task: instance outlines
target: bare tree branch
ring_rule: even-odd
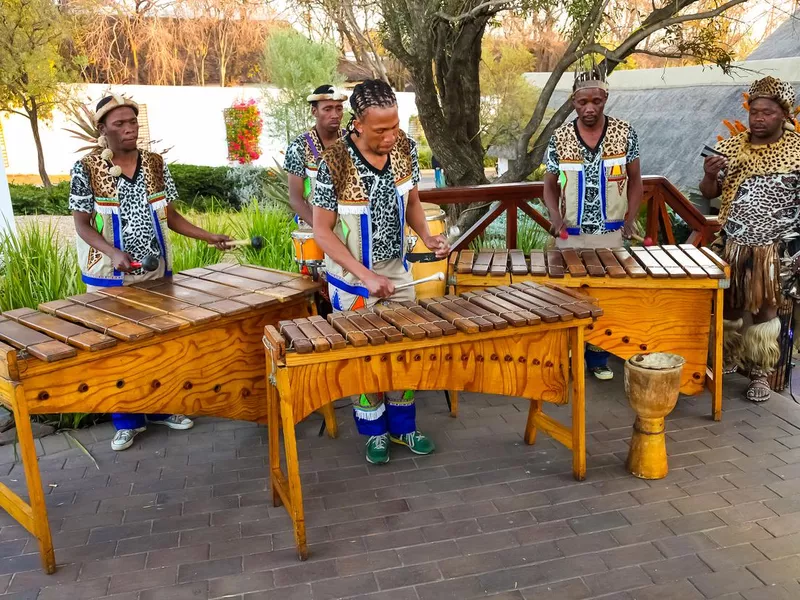
[[[488,0],[478,5],[469,11],[455,16],[439,11],[435,13],[437,17],[445,21],[452,23],[458,22],[463,20],[475,18],[482,14],[492,15],[501,12],[510,8],[510,4],[509,0]]]

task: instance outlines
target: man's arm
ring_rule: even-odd
[[[438,258],[446,258],[450,252],[450,247],[445,235],[431,235],[427,222],[425,212],[419,197],[418,188],[415,186],[409,193],[406,211],[406,220],[410,227],[419,235],[426,247],[435,252]]]
[[[105,239],[92,225],[92,214],[87,212],[73,210],[72,214],[76,233],[80,238],[90,246],[100,252],[110,257],[116,270],[122,272],[127,272],[132,271],[130,255],[116,248],[111,244],[108,243]]]
[[[627,194],[628,205],[627,214],[627,218],[624,225],[625,232],[628,236],[634,232],[634,227],[637,220],[643,196],[643,184],[641,174],[640,160],[638,158],[627,164],[627,175],[628,179]]]
[[[292,209],[301,219],[311,225],[313,225],[313,214],[312,207],[304,197],[305,187],[305,179],[290,173],[288,176],[288,181],[289,203]]]
[[[719,180],[719,175],[721,170],[727,167],[728,162],[726,157],[720,156],[709,156],[704,159],[704,176],[699,185],[700,193],[707,199],[712,199],[718,197],[721,192],[721,188]]]
[[[547,171],[544,177],[543,193],[545,205],[547,207],[550,221],[553,227],[553,231],[557,236],[563,227],[563,220],[560,212],[559,201],[561,191],[558,179],[558,175]]]
[[[191,223],[182,215],[177,210],[172,204],[168,204],[166,208],[167,214],[167,221],[169,229],[181,235],[195,239],[201,240],[213,245],[222,250],[226,249],[225,242],[230,240],[230,237],[224,234],[213,234]]]

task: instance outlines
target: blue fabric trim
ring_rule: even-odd
[[[171,265],[168,264],[166,245],[164,237],[162,228],[156,210],[151,209],[152,218],[153,218],[154,227],[159,243],[161,250],[161,255],[164,259],[165,263],[165,269],[170,270]]]
[[[112,229],[115,249],[116,248],[124,251],[124,248],[122,244],[121,227],[119,213],[112,213]],[[115,268],[113,272],[115,277],[121,277],[122,273]]]
[[[608,231],[614,231],[618,230],[624,226],[624,220],[620,220],[616,221],[605,221],[605,229]]]
[[[577,225],[579,229],[582,225],[582,219],[584,203],[585,193],[585,179],[584,170],[579,170],[581,171],[577,171],[578,179],[577,183],[578,189]]]
[[[81,277],[84,284],[100,287],[117,287],[123,285],[123,276],[120,274],[116,279],[101,278],[97,278],[83,273]]]
[[[605,168],[604,162],[601,163],[600,174],[599,191],[600,199],[601,219],[605,222],[607,218],[606,212],[607,194],[607,184]]]
[[[391,435],[396,436],[414,432],[416,429],[416,404],[397,405],[387,401],[386,404],[386,413],[388,425],[388,429]]]
[[[320,154],[316,147],[310,134],[310,132],[305,132],[304,137],[315,159],[319,162]]]
[[[396,188],[396,194],[398,205],[400,219],[401,237],[401,254],[403,267],[407,273],[409,269],[408,263],[406,259],[405,252],[406,243],[405,238],[405,229],[404,225],[405,221],[405,207],[403,197]]]
[[[354,285],[350,284],[334,275],[329,272],[326,275],[328,282],[335,287],[347,293],[364,297],[369,297],[369,292],[367,288],[363,286]]]
[[[358,433],[367,436],[373,436],[388,434],[388,427],[386,414],[375,420],[365,420],[358,417],[355,409],[353,413]]]
[[[566,230],[569,235],[580,235],[582,231],[580,227],[569,228],[569,226]]]
[[[371,246],[372,240],[371,219],[369,213],[360,214],[361,240],[362,252],[361,263],[369,269],[372,269],[372,257]]]

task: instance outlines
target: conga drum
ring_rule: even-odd
[[[433,235],[445,234],[445,212],[439,205],[428,203],[421,203],[424,210],[429,231]],[[447,274],[448,270],[448,259],[434,262],[420,262],[411,264],[411,269],[414,281],[440,272]],[[446,281],[434,281],[417,285],[415,289],[416,297],[423,298],[442,296],[446,294]],[[424,244],[421,239],[417,238],[411,251],[415,253],[432,252]],[[414,236],[414,232],[407,225],[406,230],[406,236]]]
[[[668,474],[668,464],[665,437],[665,418],[674,408],[678,399],[681,382],[681,373],[685,361],[683,357],[674,354],[662,353],[636,354],[624,363],[624,381],[625,391],[632,408],[637,413],[626,466],[630,473],[637,477],[645,479],[661,479]]]

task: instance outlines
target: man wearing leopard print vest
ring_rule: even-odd
[[[604,110],[608,95],[608,87],[602,72],[595,67],[591,71],[577,73],[571,98],[577,118],[559,128],[551,138],[546,153],[546,172],[544,180],[544,200],[549,213],[557,246],[563,248],[612,248],[622,246],[623,238],[629,239],[634,232],[643,190],[640,167],[638,140],[635,130],[628,123],[605,115]],[[613,372],[607,367],[608,353],[596,346],[587,343],[585,355],[588,370],[599,380],[612,380]]]
[[[334,310],[350,310],[370,306],[383,299],[414,300],[413,286],[396,291],[395,286],[413,280],[405,256],[404,226],[406,221],[427,246],[441,259],[449,255],[449,246],[444,236],[431,236],[418,195],[419,171],[416,144],[399,129],[397,100],[390,86],[381,80],[367,80],[355,87],[349,99],[354,115],[348,134],[324,152],[320,163],[312,202],[314,235],[326,256],[326,272],[329,294]],[[389,462],[389,442],[407,446],[413,453],[426,455],[434,450],[434,443],[417,429],[413,390],[362,394],[354,398],[354,416],[359,433],[368,437],[366,445],[366,460],[374,465]]]
[[[721,196],[719,220],[722,230],[711,247],[731,265],[731,284],[725,295],[724,347],[727,371],[743,368],[750,373],[751,382],[746,392],[746,398],[754,402],[767,401],[771,394],[767,378],[780,360],[779,336],[782,327],[777,313],[782,297],[782,276],[798,272],[798,254],[791,256],[788,248],[800,225],[800,136],[791,117],[795,102],[795,92],[792,84],[768,76],[753,83],[748,94],[749,130],[718,143],[715,148],[722,156],[710,156],[704,159],[704,176],[700,184],[701,194],[710,199]],[[753,324],[741,333],[748,312]],[[788,263],[789,269],[781,269],[782,260]]]
[[[78,257],[83,280],[90,292],[109,287],[126,285],[171,274],[171,254],[167,229],[189,237],[211,243],[222,249],[229,236],[213,234],[193,225],[177,212],[172,203],[178,196],[168,168],[160,155],[138,149],[138,105],[130,99],[114,94],[103,98],[97,105],[93,121],[99,132],[98,147],[75,164],[72,170],[69,204],[74,219]],[[111,443],[112,450],[119,451],[129,448],[137,434],[144,431],[148,422],[161,424],[173,429],[190,429],[194,422],[183,415],[148,415],[115,413],[112,418],[117,431]],[[159,256],[159,268],[151,273],[132,267],[132,263],[139,262],[152,255]]]

